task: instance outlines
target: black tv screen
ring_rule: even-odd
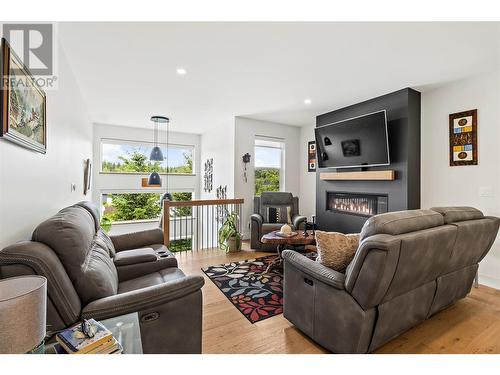
[[[386,110],[380,111],[341,121],[329,124],[315,128],[315,133],[318,164],[319,168],[339,168],[362,167],[386,165],[390,164],[388,142]]]

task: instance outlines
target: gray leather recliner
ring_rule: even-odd
[[[479,262],[487,253],[495,240],[499,228],[500,218],[486,217],[479,210],[469,207],[442,207],[429,210],[401,211],[374,216],[366,222],[361,232],[359,247],[345,274],[334,271],[293,251],[284,251],[284,316],[303,332],[324,347],[335,353],[370,353],[407,330],[466,296],[470,292]]]
[[[99,212],[95,205],[88,202],[82,202],[64,209],[38,226],[33,233],[32,240],[19,242],[0,251],[0,278],[33,274],[44,275],[48,281],[47,316],[48,331],[54,332],[72,325],[83,318],[94,318],[99,320],[136,312],[139,316],[143,353],[201,353],[202,319],[202,296],[201,289],[205,280],[200,276],[186,276],[177,266],[177,261],[163,244],[163,232],[159,229],[109,237],[100,228]]]
[[[291,226],[297,230],[302,230],[307,220],[305,216],[299,215],[299,199],[288,192],[262,192],[261,196],[254,196],[254,212],[251,216],[251,248],[258,250],[276,250],[276,245],[262,244],[261,239],[263,235],[280,229],[283,223],[270,223],[265,221],[263,217],[266,217],[265,210],[269,207],[282,207],[291,206]]]

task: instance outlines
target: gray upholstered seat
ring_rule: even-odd
[[[302,230],[307,220],[307,217],[299,215],[299,201],[298,197],[294,197],[291,193],[285,192],[263,192],[260,197],[255,195],[254,200],[254,212],[251,216],[251,249],[276,250],[276,246],[262,243],[261,239],[263,235],[280,229],[283,223],[270,223],[267,219],[266,210],[270,207],[291,207],[290,218],[291,226],[297,230]]]
[[[42,223],[35,229],[31,241],[23,241],[0,250],[0,277],[5,278],[13,276],[36,274],[45,276],[48,281],[47,329],[53,332],[70,326],[83,318],[105,319],[135,312],[139,313],[143,352],[148,353],[201,353],[202,307],[201,288],[205,282],[202,276],[186,276],[177,266],[177,261],[174,256],[163,244],[163,232],[158,229],[109,237],[100,228],[99,213],[96,206],[88,202],[82,202],[62,210]],[[154,319],[141,320],[142,316],[154,316]]]
[[[177,268],[167,268],[156,272],[150,273],[133,279],[121,282],[118,287],[118,294],[124,293],[138,289],[140,289],[157,285],[171,281],[184,278],[185,274],[181,270]]]
[[[284,316],[302,331],[324,347],[336,353],[363,353],[370,352],[465,296],[469,293],[480,262],[490,249],[497,235],[500,221],[497,217],[484,217],[479,210],[469,207],[442,207],[429,210],[417,210],[388,213],[372,217],[365,223],[360,236],[361,241],[354,258],[344,274],[335,271],[292,251],[284,251]]]

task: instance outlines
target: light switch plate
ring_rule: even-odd
[[[482,197],[493,197],[493,188],[491,187],[480,187],[479,190],[479,196]]]

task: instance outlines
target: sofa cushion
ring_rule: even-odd
[[[360,241],[375,234],[386,234],[395,235],[437,227],[444,224],[443,216],[438,212],[431,210],[410,210],[406,211],[391,212],[377,215],[368,219],[361,230]]]
[[[116,252],[114,245],[110,237],[100,228],[99,229],[96,235],[105,243],[106,247],[111,258],[113,258],[115,256]]]
[[[479,210],[475,208],[471,207],[434,207],[430,209],[437,212],[442,215],[446,224],[457,222],[477,219],[481,219],[484,217],[483,213]]]
[[[327,267],[331,268],[339,272],[344,272],[348,265],[353,259],[359,244],[359,234],[344,234],[336,232],[332,232],[316,231],[316,239],[318,256],[316,261]]]
[[[85,209],[91,214],[94,219],[94,224],[97,232],[100,228],[100,215],[99,211],[97,207],[94,203],[87,201],[82,201],[78,203],[74,206],[79,206]]]
[[[109,249],[104,239],[97,234],[93,215],[85,208],[76,205],[62,210],[55,215],[38,225],[33,234],[33,240],[43,243],[52,248],[59,258],[75,288],[83,304],[88,303],[96,299],[116,294],[118,285],[118,278],[116,269],[110,257]]]
[[[176,268],[169,268],[141,276],[130,280],[124,281],[119,284],[118,290],[118,294],[120,294],[139,289],[157,285],[160,284],[185,277],[185,275],[180,269]]]

